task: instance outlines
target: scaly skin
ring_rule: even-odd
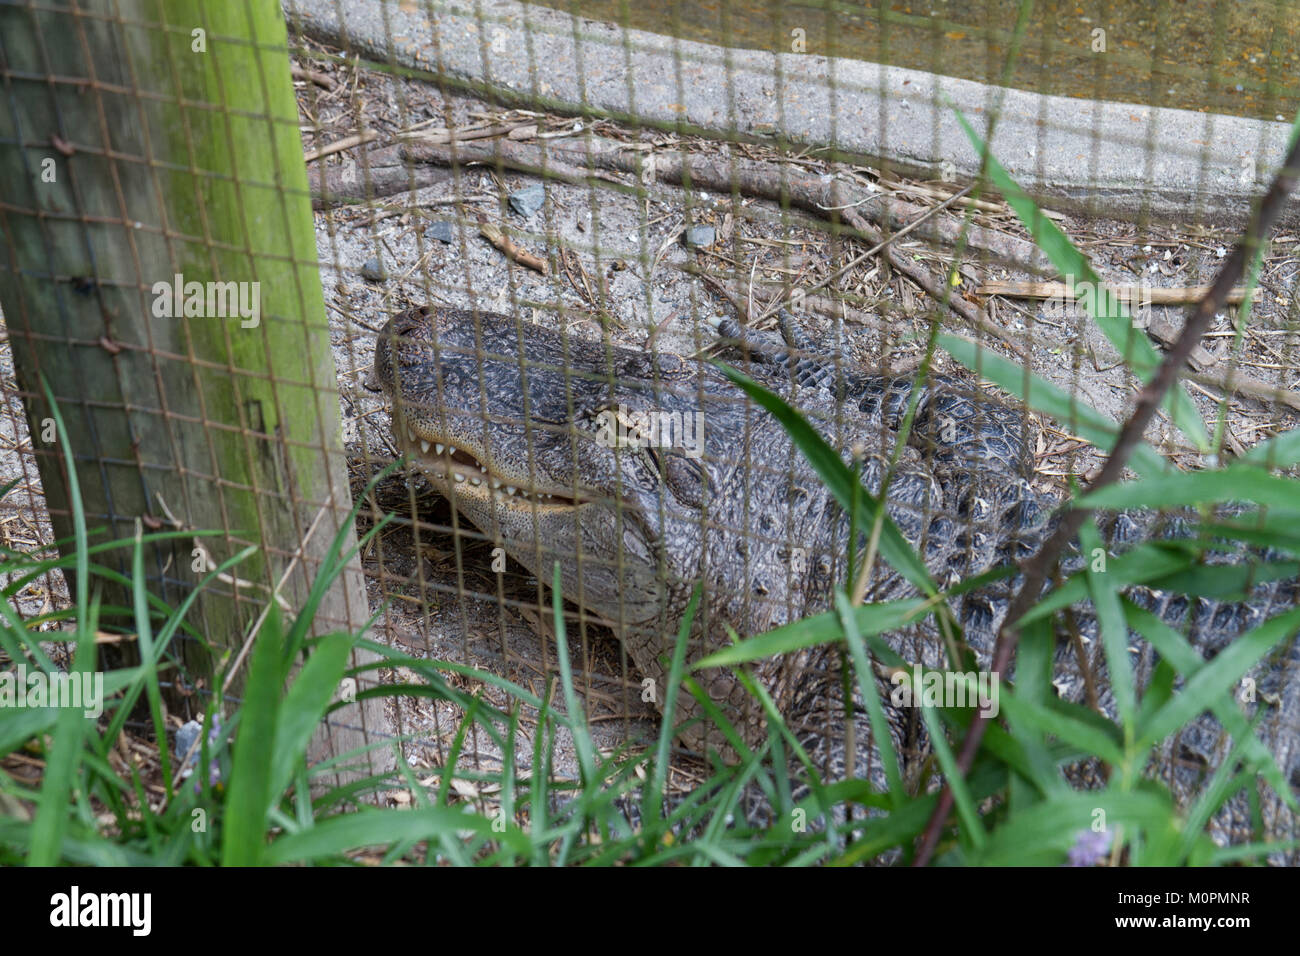
[[[389,396],[398,443],[462,514],[543,581],[560,562],[564,595],[614,626],[640,673],[662,687],[678,627],[697,581],[704,590],[686,654],[692,662],[730,643],[730,630],[747,637],[827,608],[832,587],[843,578],[849,528],[839,508],[781,428],[709,364],[580,340],[504,316],[425,307],[394,316],[379,336],[372,382]],[[942,587],[1032,553],[1052,527],[1055,502],[1030,490],[1023,459],[1034,432],[1027,416],[951,379],[935,378],[921,395],[912,431],[888,486],[887,511]],[[875,494],[886,471],[912,384],[864,376],[723,321],[719,331],[750,353],[746,373],[802,410],[836,449],[862,453],[864,482]],[[819,647],[757,663],[754,673],[833,779],[848,770],[838,652],[834,647]],[[1300,661],[1293,636],[1255,671],[1263,700],[1274,701],[1261,734],[1288,779],[1300,772]],[[1188,633],[1195,648],[1211,656],[1249,627],[1297,601],[1295,579],[1257,586],[1245,603],[1192,602]],[[1082,606],[1074,612],[1077,639],[1057,641],[1055,684],[1063,697],[1113,711],[1091,611]],[[1156,771],[1185,799],[1194,796],[1226,752],[1218,724],[1206,715],[1164,746]],[[639,412],[667,412],[704,420],[701,446],[647,447],[609,441],[609,423]],[[977,661],[987,667],[1012,583],[1004,581],[950,602]],[[766,736],[759,708],[729,672],[718,670],[695,675],[752,746]],[[933,667],[945,666],[944,645],[929,619],[889,638],[903,657]],[[914,714],[891,711],[891,732],[912,769],[929,748]],[[1118,548],[1153,534],[1156,516],[1123,514],[1103,527]],[[1173,625],[1184,621],[1188,600],[1136,587],[1129,596]],[[869,601],[914,596],[912,585],[879,560],[867,593]],[[1249,815],[1240,799],[1215,818],[1214,831],[1223,841],[1251,839]],[[857,716],[855,771],[884,783],[866,720]],[[1266,835],[1292,839],[1297,822],[1275,795],[1263,794]],[[699,720],[678,733],[686,746],[733,756],[718,730]],[[1149,679],[1155,653],[1135,636],[1139,680]],[[682,694],[680,720],[701,716],[694,701]],[[810,348],[786,318],[786,339]]]

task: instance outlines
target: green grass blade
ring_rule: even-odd
[[[27,862],[32,866],[49,866],[58,861],[61,855],[68,814],[67,809],[75,785],[85,737],[91,728],[80,710],[63,707],[58,715],[32,831],[31,852]],[[57,434],[62,449],[74,528],[76,573],[74,594],[77,613],[73,670],[77,675],[88,675],[94,670],[96,657],[94,638],[97,607],[92,608],[89,590],[89,560],[84,510],[71,443],[60,412],[48,384],[42,374],[41,383],[56,424]]]
[[[983,853],[973,855],[970,863],[989,866],[1059,865],[1081,832],[1088,830],[1102,812],[1106,830],[1114,834],[1121,826],[1125,835],[1135,831],[1168,829],[1176,816],[1168,795],[1142,790],[1123,792],[1110,789],[1104,791],[1062,792],[1018,814],[994,831]]]
[[[1293,429],[1259,442],[1240,459],[1243,463],[1274,469],[1286,468],[1300,463],[1300,429]]]
[[[264,855],[267,817],[275,796],[271,789],[277,725],[281,707],[283,644],[278,607],[272,600],[266,618],[257,635],[249,670],[234,753],[223,831],[222,864],[228,866],[253,866],[262,863]]]
[[[1129,482],[1116,483],[1083,496],[1079,502],[1082,507],[1117,509],[1150,507],[1161,508],[1227,501],[1249,501],[1265,506],[1294,509],[1300,501],[1300,481],[1270,474],[1264,469],[1250,465],[1234,464],[1221,469],[1163,474]]]
[[[148,662],[143,669],[145,689],[158,745],[161,768],[167,799],[171,800],[173,796],[171,760],[167,739],[150,616],[147,607],[147,580],[144,570],[143,548],[140,538],[143,530],[141,520],[136,518],[136,538],[132,553],[132,593],[137,637],[141,662]],[[126,712],[124,707],[118,714]]]
[[[849,648],[860,693],[867,710],[872,733],[882,760],[891,803],[896,810],[907,798],[898,758],[880,697],[873,670],[867,656],[855,609],[851,608],[845,594],[837,589],[834,594],[835,608]]]
[[[300,669],[283,701],[276,724],[271,775],[269,779],[269,793],[278,795],[287,788],[296,768],[303,763],[311,740],[340,685],[356,636],[348,633],[332,633],[319,639],[306,663]]]
[[[643,826],[655,834],[656,840],[670,760],[671,743],[674,735],[674,717],[683,674],[685,670],[685,660],[691,628],[703,591],[702,584],[697,584],[693,591],[679,629],[669,669],[667,684],[663,689],[664,697],[660,731],[656,745],[654,764],[650,782],[643,801]]]
[[[1053,735],[1073,746],[1098,757],[1115,766],[1124,764],[1124,751],[1116,738],[1118,731],[1111,725],[1100,726],[1062,708],[1060,703],[1046,704],[1026,699],[1004,687],[1001,692],[1000,703],[1016,735],[1030,735],[1037,731]]]
[[[1119,427],[1114,421],[1080,400],[1075,394],[1065,391],[1033,373],[1027,373],[1023,365],[1006,359],[994,352],[962,337],[941,333],[937,341],[959,363],[1014,395],[1032,409],[1049,415],[1080,435],[1101,450],[1110,451],[1119,435]],[[1143,475],[1158,474],[1168,469],[1168,464],[1148,443],[1140,442],[1135,448],[1131,460],[1132,469]]]
[[[693,670],[709,667],[731,666],[759,659],[788,653],[842,639],[844,633],[838,612],[828,612],[798,620],[717,651],[694,664]],[[908,623],[928,603],[920,599],[906,599],[897,601],[863,605],[850,611],[859,635],[875,635],[898,629]]]
[[[987,833],[977,812],[975,800],[971,793],[967,779],[958,767],[956,756],[952,751],[935,708],[922,704],[919,708],[930,736],[930,743],[953,795],[955,805],[962,823],[962,832],[976,850],[984,848],[987,838]],[[919,692],[919,688],[913,688],[914,700]]]
[[[1088,260],[1073,244],[1060,228],[1041,212],[1033,201],[1007,173],[960,111],[955,109],[956,116],[986,167],[990,178],[1029,232],[1033,240],[1067,279],[1089,283],[1096,294],[1084,297],[1083,303],[1094,321],[1121,355],[1126,364],[1145,384],[1160,365],[1162,358],[1145,334],[1135,328],[1127,311],[1115,295],[1104,287]],[[1163,402],[1175,425],[1203,451],[1210,450],[1209,436],[1194,404],[1184,388],[1176,384]]]
[[[1234,740],[1245,741],[1244,756],[1254,765],[1277,794],[1284,799],[1293,810],[1300,812],[1300,805],[1287,783],[1271,752],[1251,731],[1244,716],[1230,695],[1225,691],[1212,701],[1209,709]],[[1198,652],[1190,646],[1186,638],[1153,613],[1125,599],[1123,605],[1128,624],[1152,645],[1165,661],[1186,678],[1193,675],[1206,664]],[[1146,717],[1143,726],[1150,721]]]
[[[556,560],[553,571],[552,588],[553,618],[556,637],[558,663],[569,722],[584,784],[596,781],[594,750],[588,731],[584,713],[577,696],[572,677],[562,605],[561,564]]]
[[[1142,728],[1138,746],[1142,749],[1147,749],[1174,732],[1204,710],[1209,709],[1215,699],[1237,680],[1265,654],[1281,641],[1295,634],[1300,627],[1300,607],[1273,617],[1239,637],[1188,678],[1181,693],[1177,694]]]
[[[459,808],[433,806],[420,809],[402,810],[384,810],[364,809],[330,818],[303,832],[284,836],[272,843],[265,853],[265,861],[269,866],[335,859],[349,850],[370,846],[385,846],[394,842],[428,840],[432,844],[446,839],[459,841],[465,833],[503,840],[516,853],[525,854],[529,852],[528,838],[515,826],[510,823],[502,833],[493,832],[491,821],[477,814]]]
[[[854,493],[854,486],[862,486],[853,472],[807,421],[781,398],[725,364],[717,363],[721,371],[754,401],[773,415],[844,510],[850,514],[857,507],[857,528],[869,528],[880,518],[882,525],[879,544],[880,554],[910,582],[925,594],[932,596],[938,594],[938,589],[918,555],[886,513],[882,515],[880,502],[868,493]]]
[[[1124,733],[1127,751],[1135,735],[1136,696],[1135,681],[1128,649],[1128,630],[1120,603],[1118,590],[1105,571],[1108,557],[1095,523],[1090,518],[1080,527],[1079,540],[1085,562],[1085,575],[1096,613],[1099,630],[1117,710]]]

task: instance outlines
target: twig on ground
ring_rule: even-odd
[[[1055,281],[1033,282],[987,280],[974,291],[976,295],[985,296],[1000,295],[1009,297],[1035,299],[1074,299],[1084,294],[1093,295],[1095,291],[1081,283],[1077,286]],[[1190,304],[1197,303],[1208,294],[1210,286],[1158,287],[1139,285],[1106,285],[1121,302],[1159,305]],[[1230,290],[1225,304],[1240,304],[1245,296],[1244,286]],[[1262,299],[1263,289],[1255,288],[1252,301],[1258,302]]]
[[[520,264],[537,271],[543,275],[548,275],[549,267],[546,260],[526,250],[512,242],[499,228],[487,222],[486,217],[480,214],[477,218],[480,234],[510,259]]]
[[[332,91],[336,86],[335,80],[326,73],[297,66],[291,66],[291,75],[293,79],[298,80],[309,81],[321,87]]]
[[[368,129],[356,134],[341,138],[319,149],[304,154],[304,163],[310,163],[333,154],[368,143],[376,139],[380,135],[378,130]]]

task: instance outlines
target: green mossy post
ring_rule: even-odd
[[[316,260],[315,238],[281,5],[263,0],[81,0],[63,10],[55,3],[0,5],[0,58],[5,100],[0,106],[0,228],[7,248],[0,262],[0,298],[55,532],[71,534],[66,477],[43,424],[49,416],[39,378],[47,379],[68,425],[89,526],[107,529],[98,540],[134,536],[138,517],[148,529],[221,529],[223,536],[201,539],[217,563],[253,543],[261,550],[200,600],[188,619],[218,653],[236,654],[287,569],[281,595],[296,611],[351,505],[342,443],[336,377]],[[145,553],[150,590],[174,607],[203,575],[193,539]],[[360,628],[369,614],[359,568],[355,561],[329,594],[317,618],[317,631]],[[370,732],[382,730],[381,709],[373,702],[340,713],[343,722]],[[213,666],[192,640],[184,650],[192,674]],[[341,732],[324,747],[337,753],[359,744],[361,732]],[[127,574],[129,550],[106,556],[105,563]],[[131,607],[124,593],[104,592],[104,604]]]

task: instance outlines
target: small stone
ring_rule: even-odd
[[[200,735],[202,730],[202,724],[197,721],[191,720],[177,730],[175,738],[175,751],[178,759],[183,759]],[[196,758],[192,756],[186,766],[191,765]]]
[[[716,240],[716,230],[710,225],[697,225],[686,230],[683,240],[684,245],[688,248],[703,248],[713,245]]]
[[[426,236],[448,244],[454,243],[454,236],[452,223],[445,221],[435,221],[428,224],[425,233]]]
[[[530,217],[540,209],[545,199],[545,190],[541,184],[535,184],[516,191],[509,196],[509,205],[516,213],[525,218]]]
[[[376,256],[366,261],[361,270],[362,277],[370,281],[378,282],[386,279],[387,277],[383,261],[381,256]]]

